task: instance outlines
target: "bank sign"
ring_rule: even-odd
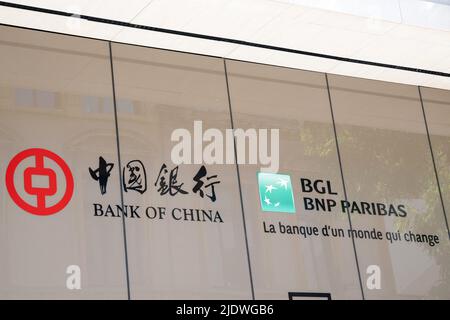
[[[93,214],[97,217],[123,217],[139,219],[143,218],[164,220],[168,217],[176,221],[186,221],[224,223],[223,215],[219,210],[214,208],[214,204],[217,200],[218,194],[217,190],[221,183],[219,175],[211,172],[203,165],[199,166],[194,175],[188,180],[180,180],[181,167],[163,163],[154,171],[147,169],[143,161],[135,158],[124,165],[121,171],[121,186],[124,193],[135,193],[139,196],[143,196],[149,189],[154,189],[160,197],[185,199],[190,196],[205,200],[211,205],[207,208],[165,207],[148,205],[144,206],[129,204],[103,204],[99,202],[93,204]],[[97,166],[88,168],[89,174],[93,181],[98,183],[98,190],[101,195],[106,194],[110,188],[118,187],[108,185],[108,181],[111,175],[119,172],[113,169],[116,164],[100,156]]]
[[[299,183],[302,195],[301,198],[304,212],[310,211],[319,213],[324,212],[332,213],[336,207],[341,213],[359,214],[373,216],[391,216],[404,218],[408,215],[405,204],[397,204],[373,202],[361,201],[352,201],[344,199],[335,199],[339,194],[334,191],[330,180],[304,178],[300,178]],[[296,212],[295,207],[294,193],[291,182],[290,176],[285,174],[258,173],[258,182],[261,210],[269,212],[282,212],[291,214]],[[309,195],[312,193],[318,195],[314,197]]]
[[[123,217],[132,219],[169,220],[178,222],[220,224],[226,222],[227,214],[218,208],[217,201],[222,191],[220,176],[203,165],[199,165],[189,179],[180,179],[182,166],[163,163],[156,167],[149,169],[141,159],[130,160],[119,171],[115,163],[100,155],[92,161],[93,165],[83,170],[90,184],[89,190],[96,190],[98,200],[90,204],[91,214],[98,219]],[[439,236],[434,234],[416,234],[410,230],[403,233],[399,231],[363,230],[335,228],[327,224],[319,226],[287,225],[283,219],[283,215],[304,214],[343,214],[395,218],[406,218],[408,214],[405,204],[399,203],[388,203],[364,201],[356,201],[346,198],[342,199],[330,180],[301,177],[297,180],[292,180],[290,174],[259,172],[256,176],[260,208],[264,214],[277,215],[280,219],[277,224],[266,222],[262,214],[262,231],[267,234],[299,235],[305,238],[312,237],[344,237],[377,240],[385,240],[391,243],[398,241],[425,243],[432,247],[440,243]],[[54,152],[41,148],[31,148],[19,152],[8,163],[5,178],[6,188],[13,202],[22,210],[35,216],[50,216],[59,213],[71,202],[75,189],[75,181],[71,170],[65,160]],[[127,203],[105,203],[101,200],[111,189],[120,187],[123,194],[135,193],[139,198],[152,189],[161,197],[181,199],[176,203],[201,203],[202,207],[193,208],[189,205],[168,207]],[[117,174],[120,179],[120,184],[109,184],[111,176]],[[300,199],[301,205],[296,207],[295,200]],[[258,199],[243,199],[247,201],[258,201]],[[295,190],[300,187],[300,196]],[[198,201],[192,199],[197,196]],[[166,201],[170,204],[175,201]]]
[[[93,215],[97,217],[116,217],[162,219],[169,217],[175,220],[220,223],[224,222],[223,213],[214,208],[221,182],[219,175],[208,170],[206,166],[200,164],[191,179],[182,181],[179,177],[182,167],[165,163],[161,164],[153,170],[149,170],[141,159],[134,159],[125,164],[120,171],[122,192],[135,193],[141,196],[152,188],[162,197],[170,198],[191,196],[206,200],[212,205],[207,208],[191,208],[142,206],[130,204],[105,204],[100,201],[92,204]],[[74,191],[74,179],[71,171],[65,160],[52,151],[40,148],[32,148],[20,152],[10,160],[6,173],[6,187],[11,198],[18,207],[31,214],[43,216],[56,214],[65,208],[70,201]],[[344,213],[384,216],[407,217],[406,205],[336,199],[337,194],[329,180],[300,178],[299,183],[302,195],[302,207],[303,211],[324,212],[332,212],[335,208]],[[257,179],[261,210],[265,212],[296,213],[294,188],[289,174],[258,172]],[[100,199],[111,188],[119,187],[108,183],[111,175],[119,174],[119,170],[115,169],[116,164],[100,155],[93,166],[86,169],[92,184],[96,185]],[[54,162],[63,176],[58,178],[54,169],[44,166],[47,161]],[[25,167],[20,164],[30,158],[34,164]],[[27,201],[22,194],[34,197],[34,201]],[[313,193],[320,196],[309,196]],[[52,199],[55,195],[59,199]]]
[[[11,159],[8,165],[6,173],[6,187],[11,198],[17,206],[26,212],[34,215],[43,216],[53,215],[63,210],[71,201],[74,191],[74,179],[71,170],[64,159],[52,151],[40,148],[32,148],[20,152]],[[209,172],[205,165],[200,166],[191,180],[182,182],[179,178],[180,168],[162,163],[156,171],[152,172],[147,169],[141,160],[132,160],[125,164],[121,171],[121,185],[123,192],[145,194],[150,188],[154,188],[161,197],[181,197],[190,195],[204,199],[214,205],[218,197],[216,190],[221,181],[219,175]],[[168,216],[177,221],[195,221],[202,222],[223,223],[224,219],[219,211],[213,208],[172,208],[148,206],[144,207],[131,204],[104,204],[100,201],[92,204],[93,215],[97,217],[121,217],[138,218],[163,219]],[[119,187],[109,183],[110,177],[115,174],[119,175],[119,171],[114,169],[116,164],[99,155],[94,166],[87,168],[85,172],[90,177],[91,183],[97,185],[99,200],[112,188]],[[58,172],[64,173],[60,177]]]
[[[32,148],[23,151],[14,156],[10,161],[7,168],[5,177],[6,187],[11,198],[18,207],[31,214],[43,216],[52,215],[57,213],[64,209],[71,200],[74,190],[74,181],[72,173],[65,160],[55,153],[46,149],[38,148]],[[48,168],[43,164],[48,161],[52,161],[63,173],[63,177],[64,181],[58,183],[58,178],[54,169]],[[54,197],[61,185],[64,185],[64,189],[60,198],[50,204],[50,198]],[[23,168],[22,164],[27,162],[30,159],[34,160],[34,165]],[[34,197],[34,201],[25,199],[24,194]],[[19,172],[21,168],[23,172]]]

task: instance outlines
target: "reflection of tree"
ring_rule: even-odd
[[[303,152],[305,157],[309,162],[308,168],[313,172],[317,170],[321,176],[312,176],[308,178],[322,178],[331,180],[333,188],[336,191],[341,189],[342,184],[337,157],[336,146],[332,126],[332,124],[312,122],[305,122],[301,128],[299,134]],[[340,214],[332,214],[332,219],[340,222],[348,227],[348,219],[346,215]],[[337,207],[335,211],[339,211]]]
[[[320,158],[325,158],[330,156],[330,154],[334,155],[335,145],[334,137],[331,132],[329,124],[310,123],[306,123],[301,129],[300,136],[300,140],[304,146],[304,151],[305,155],[310,156],[316,156]]]
[[[446,227],[443,223],[442,208],[437,187],[434,171],[426,139],[423,135],[414,133],[345,125],[337,127],[341,154],[343,163],[345,177],[351,177],[351,183],[346,181],[348,195],[355,195],[360,194],[380,202],[390,202],[400,199],[423,199],[425,203],[425,210],[417,210],[409,205],[408,212],[408,219],[400,218],[395,219],[395,227],[402,232],[409,231],[430,234],[438,234],[441,243],[433,247],[423,243],[422,248],[440,269],[440,281],[435,284],[430,292],[430,297],[447,298],[450,291],[450,267],[449,258],[450,246]],[[324,136],[324,127],[314,123],[311,125],[305,124],[301,132],[301,140],[305,147],[305,153],[318,159],[336,155],[334,151],[335,145],[334,136]],[[440,164],[440,179],[443,195],[450,194],[450,160],[448,156],[450,152],[450,141],[448,137],[433,137],[436,161]]]
[[[450,244],[446,227],[443,223],[444,217],[440,215],[443,211],[437,187],[434,170],[431,163],[427,166],[428,172],[428,180],[423,182],[423,198],[427,205],[427,211],[423,214],[415,215],[414,219],[408,223],[412,226],[416,226],[421,232],[438,235],[440,240],[440,244],[433,247],[425,246],[425,250],[433,257],[436,263],[440,268],[440,281],[432,288],[430,293],[432,297],[441,298],[448,298],[450,290],[450,265],[449,260]],[[450,194],[450,163],[449,159],[450,151],[450,138],[434,136],[432,138],[433,150],[440,180],[440,185],[443,196]]]

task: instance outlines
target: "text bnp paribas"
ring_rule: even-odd
[[[340,212],[345,213],[373,216],[389,216],[406,218],[407,214],[406,206],[403,204],[397,204],[376,202],[364,201],[353,201],[349,199],[336,199],[331,197],[338,196],[337,192],[333,191],[330,180],[314,180],[306,178],[301,178],[300,181],[301,190],[303,194],[309,194],[307,196],[303,196],[303,206],[305,211],[316,212],[331,212],[338,208]],[[319,197],[308,196],[312,193],[316,193],[322,195]]]

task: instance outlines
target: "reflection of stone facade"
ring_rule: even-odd
[[[75,179],[75,194],[67,208],[50,219],[34,217],[16,207],[6,192],[1,192],[0,219],[0,298],[127,298],[127,289],[124,250],[123,222],[119,215],[107,218],[93,215],[93,205],[98,204],[118,210],[132,206],[145,208],[177,208],[174,220],[126,219],[128,261],[132,298],[251,298],[250,265],[256,298],[288,298],[288,292],[327,292],[334,298],[361,299],[360,277],[366,298],[449,298],[450,270],[448,231],[442,206],[450,207],[449,196],[450,122],[446,118],[450,103],[449,92],[423,88],[424,102],[441,190],[437,183],[417,88],[413,87],[330,75],[330,92],[335,123],[333,128],[328,90],[323,74],[227,60],[228,88],[221,59],[116,44],[112,44],[114,66],[117,120],[113,103],[109,50],[105,42],[4,27],[0,28],[0,68],[0,191],[4,191],[4,172],[10,159],[21,150],[32,147],[50,148],[66,160]],[[201,165],[180,165],[178,178],[188,193],[175,196],[158,194],[154,183],[162,164],[170,165],[171,133],[178,128],[192,128],[194,120],[202,120],[205,128],[231,128],[228,92],[235,128],[280,128],[280,173],[290,174],[297,211],[290,215],[261,211],[256,176],[259,165],[210,165],[207,171],[221,179],[214,202],[193,192],[193,178]],[[345,214],[337,207],[329,213],[303,210],[299,182],[301,177],[329,180],[340,197],[358,202],[407,203],[408,218]],[[335,229],[348,230],[351,222],[353,229],[438,234],[441,243],[426,247],[417,241],[397,243],[376,240],[324,237],[296,239],[263,233],[262,223],[310,228],[327,225]],[[117,140],[120,144],[121,166],[137,159],[147,171],[148,191],[122,193]],[[83,292],[68,292],[61,277],[66,265],[77,263],[83,272]],[[97,166],[100,155],[112,164],[107,191],[100,193],[98,182],[89,175],[88,168]],[[374,291],[365,288],[365,269],[374,263],[382,269],[382,290]],[[338,137],[339,158],[334,129]]]

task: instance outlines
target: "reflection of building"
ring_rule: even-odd
[[[129,45],[3,26],[0,30],[0,179],[0,192],[4,190],[5,171],[12,157],[22,150],[35,147],[50,149],[62,157],[71,169],[75,182],[74,195],[68,206],[53,216],[42,218],[20,209],[4,191],[0,211],[0,298],[182,298],[287,299],[290,293],[314,293],[335,299],[388,298],[449,298],[450,272],[448,228],[445,209],[450,206],[449,172],[450,142],[450,96],[449,91],[363,79]],[[162,164],[173,170],[171,133],[178,128],[190,129],[195,120],[202,120],[205,128],[280,128],[280,172],[291,176],[297,211],[293,214],[261,212],[257,179],[258,165],[210,165],[207,172],[221,181],[215,187],[216,197],[201,196],[194,189],[195,176],[202,164],[179,164],[177,182],[183,184],[186,193],[162,194],[154,187]],[[357,202],[406,203],[409,216],[402,218],[348,214],[336,207],[331,212],[307,211],[303,206],[299,182],[302,177],[331,181],[336,200],[347,198]],[[263,232],[262,223],[276,225],[280,222],[287,224],[348,229],[388,231],[410,231],[439,235],[440,245],[430,246],[414,243],[318,236],[306,238]],[[123,190],[124,167],[132,162],[146,174],[146,188]],[[68,291],[62,275],[70,264],[79,265],[82,272],[83,291]],[[175,212],[220,212],[221,222],[170,218],[175,207]],[[382,289],[370,291],[365,284],[369,265],[378,265],[382,271]],[[101,206],[107,208],[135,210],[141,217],[97,216],[92,212]],[[99,159],[103,159],[108,182],[99,187]],[[23,178],[18,174],[13,178],[18,187],[23,185]],[[145,214],[146,207],[155,211],[151,218]],[[330,196],[314,192],[315,197]]]

